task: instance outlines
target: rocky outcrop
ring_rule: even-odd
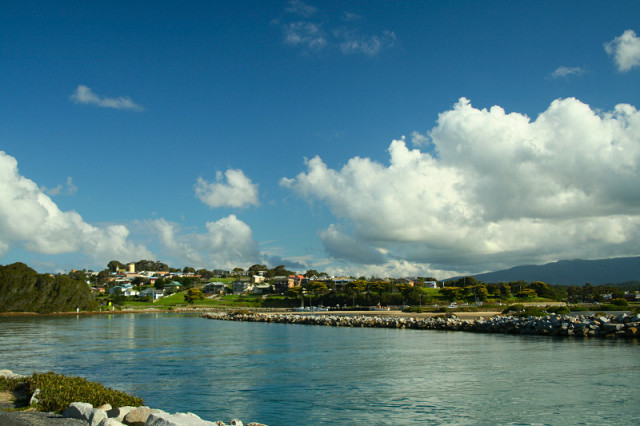
[[[63,412],[63,416],[80,419],[86,421],[88,425],[97,426],[119,426],[123,425],[132,426],[227,426],[223,421],[215,421],[215,422],[204,420],[195,414],[191,413],[179,413],[171,414],[159,409],[153,409],[147,406],[135,407],[119,407],[115,408],[107,407],[94,408],[91,404],[79,402],[74,402]],[[228,424],[231,426],[244,426],[240,420],[234,419]],[[265,426],[258,423],[249,423],[248,426]]]
[[[532,335],[589,337],[632,338],[640,337],[640,314],[600,315],[550,315],[539,317],[498,316],[473,320],[461,320],[454,315],[429,318],[395,317],[389,316],[306,315],[279,314],[235,313],[214,312],[202,314],[203,318],[221,320],[316,325],[347,327],[407,328],[412,329],[437,330]]]
[[[223,421],[207,421],[192,413],[179,413],[171,414],[158,409],[153,409],[147,406],[135,407],[128,406],[115,408],[108,404],[96,407],[89,403],[79,402],[72,402],[62,414],[63,417],[81,420],[92,426],[218,426],[227,426]],[[27,376],[16,374],[9,370],[0,370],[0,377],[15,379],[22,379]],[[229,421],[229,426],[243,426],[243,422],[237,419]],[[259,423],[248,423],[247,426],[266,426]],[[34,395],[32,399],[38,396]]]

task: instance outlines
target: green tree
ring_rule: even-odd
[[[526,299],[535,298],[537,295],[535,291],[535,290],[528,288],[524,288],[516,294],[516,297],[520,299]]]
[[[206,269],[200,269],[196,271],[196,274],[201,276],[202,279],[207,280],[213,277],[214,276],[213,272]]]
[[[264,273],[264,272],[268,271],[268,269],[266,265],[258,264],[254,264],[248,269],[249,275],[260,275],[260,272]]]
[[[184,294],[184,299],[187,303],[192,304],[197,300],[201,300],[205,298],[201,290],[195,288],[191,288]]]
[[[487,300],[489,294],[487,289],[485,285],[481,284],[472,287],[472,292],[475,300],[479,301],[483,301]]]
[[[110,271],[113,272],[117,272],[118,269],[122,269],[125,268],[125,265],[124,265],[120,262],[116,260],[113,260],[109,262],[107,266]]]
[[[164,287],[166,283],[167,280],[163,278],[159,278],[155,280],[154,286],[157,290],[161,290],[165,288]]]
[[[286,276],[294,274],[292,273],[294,272],[288,270],[283,266],[285,265],[279,265],[274,268],[267,271],[266,276],[269,278],[276,276]]]
[[[446,287],[441,289],[440,288],[440,293],[444,298],[450,302],[453,302],[457,300],[461,299],[461,292],[460,288],[456,287]]]
[[[537,295],[544,298],[548,298],[552,296],[552,293],[550,288],[549,285],[543,282],[539,281],[535,281],[529,284],[529,288],[533,289]]]
[[[146,278],[138,276],[138,277],[133,278],[131,282],[132,284],[133,285],[137,287],[145,285],[149,282],[148,281]]]
[[[312,293],[317,295],[326,293],[328,289],[325,283],[318,281],[312,281],[308,283],[307,289]]]

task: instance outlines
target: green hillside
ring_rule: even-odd
[[[7,266],[0,266],[0,312],[32,312],[45,313],[74,311],[78,308],[82,310],[97,310],[97,303],[86,284],[63,275],[53,276],[46,274],[40,274],[23,263],[15,263]]]

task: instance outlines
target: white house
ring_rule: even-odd
[[[140,296],[143,297],[149,296],[152,300],[156,300],[162,297],[163,296],[163,292],[164,291],[153,288],[150,288],[140,291]]]

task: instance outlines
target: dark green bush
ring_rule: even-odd
[[[571,309],[569,307],[565,306],[549,306],[545,309],[549,312],[552,312],[558,314],[558,315],[562,315],[571,313]]]
[[[523,317],[536,316],[544,316],[548,314],[545,308],[540,307],[536,306],[528,306],[526,307],[522,305],[513,305],[506,308],[503,312],[504,315],[511,315]]]
[[[589,311],[590,309],[584,306],[580,306],[574,305],[576,306],[571,306],[568,308],[572,311],[570,312],[580,312]]]
[[[409,306],[407,307],[406,307],[402,310],[403,312],[412,313],[422,313],[426,310],[424,308],[417,306]]]
[[[626,299],[622,298],[616,298],[611,301],[611,304],[624,307],[628,306],[628,302]]]
[[[34,374],[26,379],[29,387],[29,392],[33,393],[36,389],[40,389],[39,400],[36,406],[40,411],[52,411],[60,414],[73,402],[85,402],[97,407],[108,403],[114,407],[131,406],[140,406],[144,404],[142,399],[117,390],[113,390],[95,382],[90,382],[83,378],[64,376],[51,372]]]
[[[502,314],[506,315],[516,313],[523,311],[525,310],[524,306],[520,304],[515,304],[517,305],[511,305],[506,308],[502,311]]]

